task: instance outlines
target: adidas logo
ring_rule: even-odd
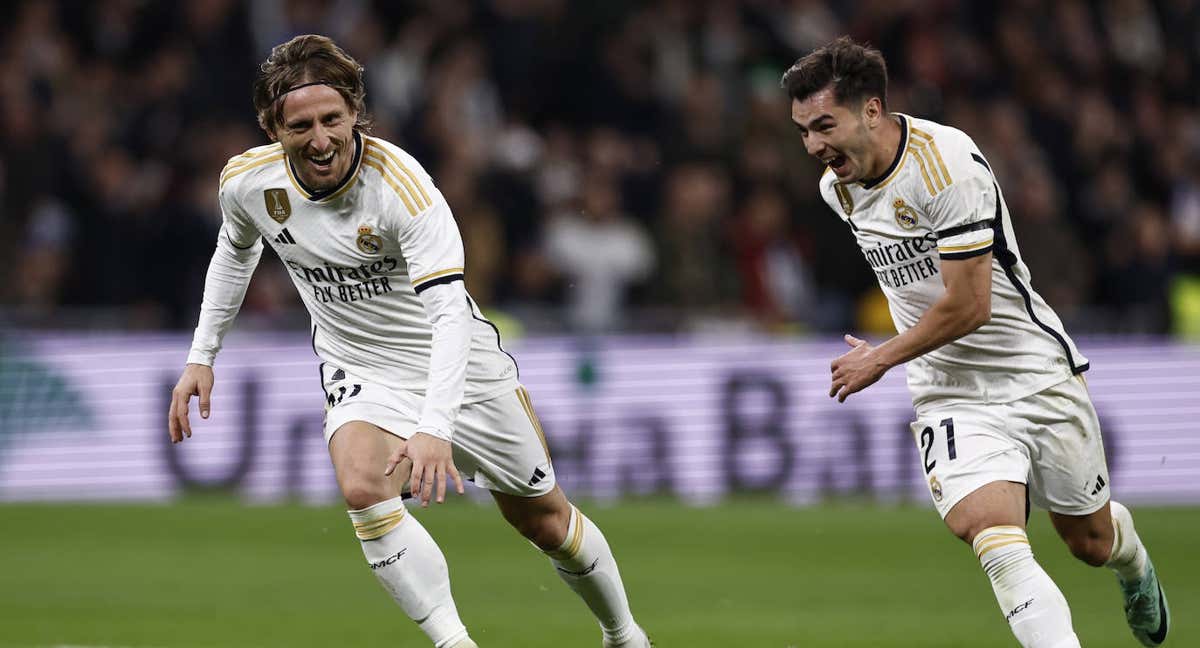
[[[1091,495],[1096,495],[1107,485],[1102,475],[1098,475],[1096,480],[1096,484],[1092,491],[1091,490]]]
[[[532,477],[528,482],[528,485],[532,486],[536,484],[546,477],[546,473],[539,468],[536,468]]]
[[[286,227],[273,239],[276,243],[285,244],[295,244],[297,243],[290,233]]]

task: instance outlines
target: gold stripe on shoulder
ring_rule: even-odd
[[[230,158],[222,171],[222,175],[226,172],[250,163],[257,159],[270,155],[282,152],[282,145],[277,143],[276,144],[268,145],[261,147],[257,147],[237,156]]]
[[[946,187],[953,183],[947,167],[944,162],[937,146],[936,142],[930,141],[930,148],[936,160],[938,167],[944,178]]]
[[[943,186],[949,186],[952,182],[948,169],[940,153],[940,149],[932,135],[919,129],[913,128],[912,130],[915,136],[924,140],[923,146],[927,144],[925,148],[933,154],[930,158],[931,163],[936,162],[936,165],[931,165],[935,176],[941,176]]]
[[[931,181],[925,161],[916,148],[910,147],[908,151],[917,161],[920,169],[920,173],[922,177],[927,189],[931,195],[936,195],[937,191]]]
[[[281,153],[254,160],[253,162],[246,164],[230,170],[222,175],[219,186],[223,187],[232,178],[245,172],[264,165],[284,160],[285,154]]]
[[[249,164],[264,157],[282,152],[282,147],[278,144],[263,147],[259,147],[250,150],[240,155],[230,158],[226,165],[222,170],[221,174],[224,175],[231,171]]]
[[[282,144],[278,142],[274,143],[252,148],[238,155],[233,157],[230,161],[251,159],[282,151]]]
[[[367,151],[371,153],[391,170],[393,174],[409,191],[419,210],[423,210],[431,206],[431,202],[420,184],[399,159],[388,151],[381,145],[368,140]]]
[[[411,171],[403,164],[401,160],[384,146],[378,143],[372,138],[367,138],[368,145],[380,151],[396,165],[408,178],[417,188],[427,207],[432,205],[432,201],[421,183]]]
[[[403,201],[411,216],[416,217],[420,212],[413,204],[406,191],[404,190],[391,179],[390,175],[381,163],[377,162],[375,159],[364,154],[362,164],[376,170],[387,183]]]
[[[937,192],[940,192],[948,186],[943,180],[941,175],[939,175],[935,161],[929,147],[932,146],[932,143],[919,143],[917,147],[928,166],[929,172],[937,189]]]
[[[427,201],[423,203],[417,190],[407,178],[397,168],[395,164],[383,155],[380,149],[372,147],[367,147],[363,157],[367,157],[379,163],[391,173],[407,190],[416,206],[418,213],[425,210],[432,204]]]

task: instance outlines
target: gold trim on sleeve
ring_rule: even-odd
[[[463,273],[465,268],[459,267],[457,268],[452,268],[439,271],[433,272],[412,280],[411,283],[415,286],[424,282],[444,276],[456,273]]]
[[[969,251],[985,248],[993,244],[992,238],[985,241],[977,243],[953,246],[939,246],[938,251],[942,253],[949,253]]]

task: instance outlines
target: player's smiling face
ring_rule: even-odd
[[[308,188],[319,191],[332,188],[347,175],[354,156],[353,128],[357,117],[337,90],[325,85],[312,85],[288,93],[284,99],[281,124],[275,133],[299,178]]]
[[[861,107],[848,106],[838,102],[831,85],[803,100],[793,99],[791,116],[809,153],[823,162],[834,172],[840,182],[847,183],[870,178],[875,166],[868,120],[872,117],[871,110],[878,105],[877,100],[870,100]]]

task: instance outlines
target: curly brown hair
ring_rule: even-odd
[[[253,86],[253,101],[259,125],[273,138],[282,120],[283,97],[290,91],[306,84],[324,84],[336,90],[357,114],[355,129],[366,132],[370,129],[371,119],[365,108],[365,86],[362,66],[344,51],[330,38],[318,35],[301,35],[274,47],[265,62],[261,66]]]
[[[887,91],[888,79],[886,63],[882,55],[877,49],[859,44],[847,36],[842,36],[801,58],[783,74],[780,85],[794,99],[802,101],[832,85],[835,98],[839,104],[858,106],[872,97],[879,97],[883,111],[887,111]]]

